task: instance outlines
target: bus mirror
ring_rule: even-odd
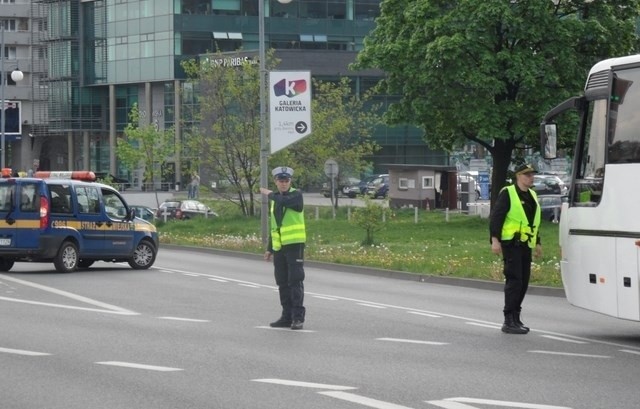
[[[557,154],[557,124],[553,123],[542,123],[540,127],[541,147],[543,154],[545,159],[555,159]]]

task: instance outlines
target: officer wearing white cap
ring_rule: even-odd
[[[268,196],[270,212],[270,234],[268,247],[264,255],[265,261],[270,261],[273,255],[275,280],[278,287],[282,312],[280,318],[269,325],[272,327],[289,327],[295,330],[302,329],[305,320],[304,293],[303,283],[305,276],[303,264],[306,238],[306,231],[303,208],[303,197],[301,192],[291,187],[291,181],[294,171],[289,167],[277,167],[271,171],[278,191],[272,191],[263,187],[259,188],[261,193]]]
[[[504,265],[505,285],[504,289],[505,303],[503,311],[505,320],[501,331],[510,334],[526,334],[530,330],[521,322],[521,306],[528,288],[531,272],[532,252],[535,251],[535,256],[540,257],[542,253],[539,231],[541,216],[541,212],[536,193],[532,188],[536,169],[530,164],[524,164],[517,167],[514,172],[516,180],[515,184],[502,188],[491,211],[490,225],[491,251],[497,255],[502,254]]]

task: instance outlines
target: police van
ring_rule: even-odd
[[[16,262],[53,262],[57,271],[65,273],[72,272],[79,268],[89,268],[95,261],[126,262],[134,269],[147,269],[153,265],[159,246],[158,234],[154,225],[144,220],[135,217],[135,212],[114,188],[97,182],[94,172],[88,171],[54,172],[37,172],[31,177],[13,177],[10,169],[3,169],[0,181],[0,271],[9,271]]]

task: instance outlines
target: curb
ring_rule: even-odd
[[[321,268],[329,270],[380,277],[403,280],[463,287],[503,292],[504,290],[504,283],[491,281],[463,278],[428,275],[392,270],[387,270],[370,267],[356,266],[332,263],[305,260],[305,265],[309,267]],[[263,260],[262,255],[237,251],[216,249],[211,248],[162,244],[161,247],[176,250],[186,250],[225,256],[257,260]],[[565,297],[565,293],[563,288],[559,288],[539,286],[529,286],[527,294],[534,295],[560,297]]]

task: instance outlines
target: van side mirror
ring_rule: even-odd
[[[557,154],[557,124],[553,123],[542,123],[540,127],[541,152],[542,152],[545,159],[555,159]]]
[[[136,215],[135,209],[131,208],[128,211],[127,220],[133,221],[135,219]]]

